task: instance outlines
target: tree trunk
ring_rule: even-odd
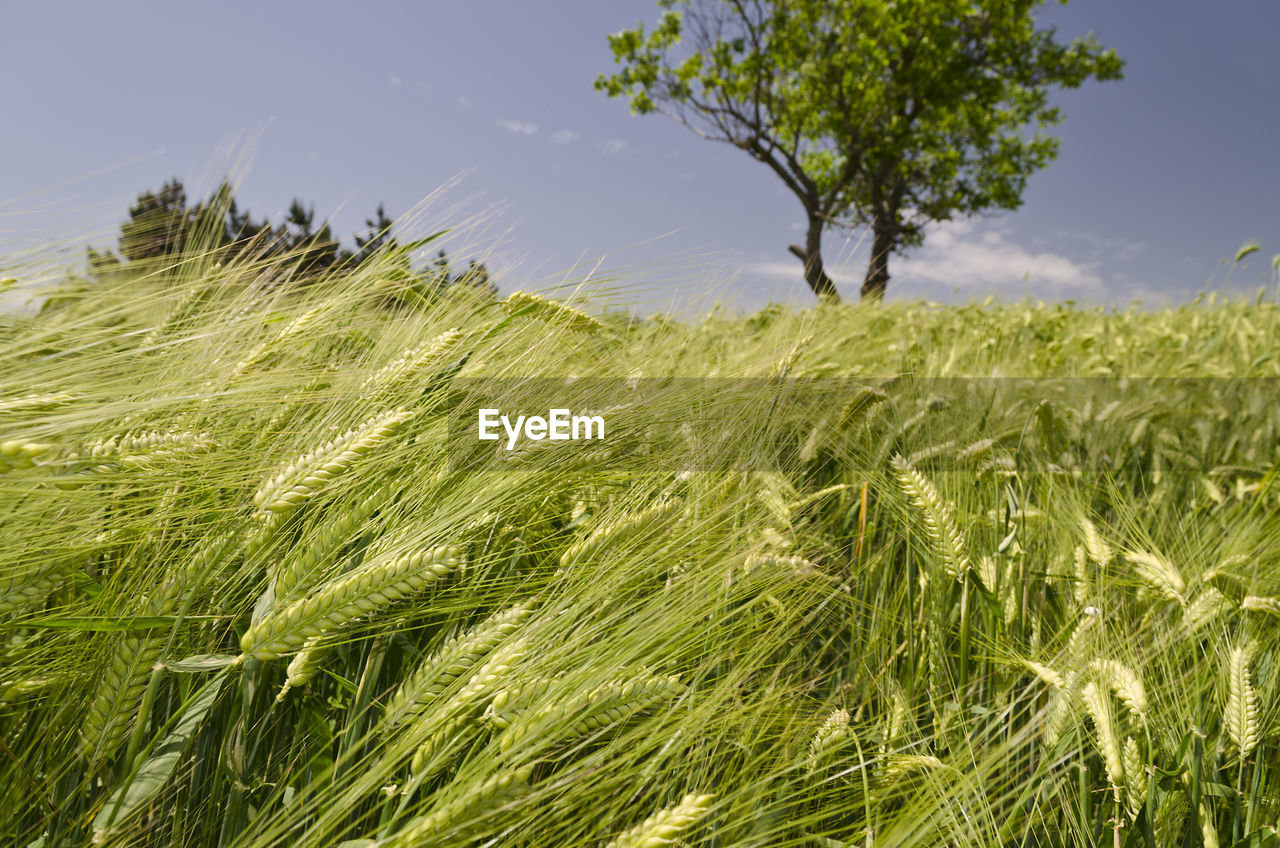
[[[894,232],[891,224],[877,216],[873,224],[873,238],[872,253],[861,289],[861,297],[863,301],[876,302],[882,301],[890,278],[888,267],[889,255],[894,245]]]
[[[825,271],[821,256],[821,238],[824,222],[815,215],[810,215],[808,223],[805,247],[793,244],[788,249],[804,263],[804,276],[815,295],[821,300],[829,300],[837,303],[841,300],[834,283]]]

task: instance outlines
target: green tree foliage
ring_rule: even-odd
[[[311,277],[329,270],[351,255],[347,252],[340,252],[338,242],[332,235],[330,225],[326,222],[316,229],[314,222],[314,207],[305,207],[299,199],[293,199],[286,220],[277,235],[277,249],[293,257],[298,274],[303,277]]]
[[[445,233],[402,246],[393,235],[393,223],[380,203],[374,217],[365,220],[367,231],[354,237],[356,251],[343,248],[327,222],[317,226],[314,207],[294,198],[282,223],[274,227],[268,219],[259,220],[238,205],[231,184],[224,179],[208,198],[190,205],[183,182],[175,178],[166,181],[159,191],[142,191],[121,228],[116,252],[87,249],[90,276],[95,278],[147,263],[170,263],[194,253],[213,252],[236,258],[283,263],[296,281],[304,283],[329,272],[352,269],[375,261],[389,291],[387,304],[426,303],[450,285],[470,285],[497,293],[484,264],[471,260],[465,270],[454,271],[443,248],[426,268],[415,268],[410,255]]]
[[[392,233],[393,221],[386,215],[383,204],[379,204],[374,218],[366,219],[365,224],[369,229],[365,235],[356,234],[353,239],[358,249],[353,255],[354,262],[363,262],[380,250],[393,249],[398,245]]]
[[[193,218],[192,210],[188,208],[185,187],[175,178],[165,182],[158,192],[146,191],[139,195],[137,203],[129,208],[129,219],[122,225],[119,241],[119,252],[125,260],[134,261],[158,258],[182,251],[192,228]]]
[[[612,97],[627,96],[634,114],[663,113],[681,122],[702,137],[732,144],[769,166],[803,205],[808,223],[805,244],[789,248],[804,262],[805,279],[818,297],[839,297],[821,262],[821,236],[828,226],[868,227],[873,235],[872,254],[861,290],[863,298],[882,299],[889,279],[888,256],[893,250],[922,244],[925,223],[1019,206],[1028,176],[1055,159],[1059,140],[1044,132],[1063,118],[1047,98],[1050,87],[1076,88],[1089,79],[1119,80],[1124,62],[1090,36],[1062,44],[1051,29],[1037,29],[1034,12],[1045,0],[657,0],[663,18],[650,32],[642,24],[608,37],[619,72],[597,78],[595,87]]]

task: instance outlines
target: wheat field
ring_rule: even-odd
[[[456,286],[423,303],[396,298],[397,278],[375,264],[298,286],[273,267],[193,256],[147,272],[65,288],[42,313],[0,319],[0,842],[16,846],[484,846],[1064,846],[1275,845],[1280,809],[1280,640],[1280,310],[1272,302],[1202,299],[1177,309],[1109,311],[1039,303],[768,309],[751,316],[633,320],[568,299],[520,293],[504,299]],[[489,396],[533,408],[563,396],[618,423],[601,443],[480,444],[466,437],[466,414]]]

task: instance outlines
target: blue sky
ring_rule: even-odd
[[[311,203],[348,240],[381,201],[394,218],[433,198],[413,227],[456,226],[452,255],[485,255],[504,289],[543,288],[589,273],[620,300],[661,308],[726,300],[742,308],[812,300],[786,244],[799,240],[800,207],[768,169],[733,148],[705,141],[662,116],[632,117],[624,103],[593,91],[594,77],[613,68],[605,35],[658,17],[654,0],[472,0],[444,3],[160,2],[0,3],[0,68],[5,127],[0,169],[0,248],[10,253],[48,244],[109,243],[135,194],[177,175],[198,195],[229,169],[237,171],[241,203],[259,215],[281,213],[295,195]],[[936,226],[923,248],[891,260],[890,297],[963,301],[989,294],[1112,303],[1180,301],[1207,287],[1252,290],[1269,279],[1271,256],[1280,251],[1280,74],[1273,56],[1280,15],[1276,0],[1077,1],[1046,6],[1041,16],[1066,38],[1092,31],[1128,61],[1125,80],[1054,95],[1066,114],[1060,160],[1031,179],[1020,211]],[[825,251],[829,269],[847,297],[857,294],[868,243],[829,231]],[[1229,270],[1220,262],[1248,239],[1263,244],[1247,266]]]

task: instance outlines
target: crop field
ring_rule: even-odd
[[[0,844],[18,846],[510,846],[514,848],[1276,845],[1280,789],[1280,310],[1273,302],[1206,299],[1174,309],[1113,311],[1041,304],[831,306],[685,321],[601,314],[570,296],[501,296],[462,286],[412,298],[377,262],[299,286],[250,261],[224,267],[196,256],[175,265],[64,290],[38,315],[3,315],[0,331]],[[599,440],[477,439],[478,408],[528,412],[566,407],[604,421]]]

